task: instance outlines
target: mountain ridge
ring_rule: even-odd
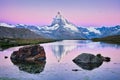
[[[36,38],[34,39],[41,38],[43,37],[39,35],[37,34],[36,34],[28,29],[16,28],[12,28],[1,26],[0,27],[0,38],[18,38],[27,39],[31,39]]]
[[[100,38],[110,36],[116,35],[120,35],[120,25],[119,25],[112,27],[97,27],[99,28],[94,27],[90,27],[84,28],[86,27],[75,26],[75,25],[71,23],[60,14],[60,13],[59,11],[53,20],[51,24],[52,25],[46,26],[41,26],[27,25],[21,24],[13,25],[5,24],[7,25],[14,28],[23,28],[28,29],[34,32],[39,35],[43,36],[44,38],[59,39],[87,39]]]

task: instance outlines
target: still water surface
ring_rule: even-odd
[[[24,80],[120,80],[120,45],[103,43],[101,42],[94,42],[87,40],[65,40],[61,41],[49,43],[41,44],[44,48],[46,53],[47,60],[46,58],[46,63],[43,64],[37,67],[35,66],[21,65],[16,65],[11,62],[10,57],[11,53],[14,51],[18,50],[18,49],[23,46],[17,47],[13,47],[0,52],[0,77],[17,78],[15,79]],[[85,69],[75,64],[72,60],[81,53],[90,53],[95,54],[95,55],[99,53],[103,55],[103,56],[107,56],[111,58],[111,61],[109,62],[105,62],[101,65],[98,67],[91,70]],[[32,73],[30,69],[33,71],[36,69],[40,69],[40,72],[38,73]],[[29,69],[29,71],[26,70],[22,67],[24,67],[27,66]],[[4,60],[4,56],[8,56],[8,58]],[[73,71],[73,69],[77,69],[79,71]],[[36,68],[31,68],[31,67],[35,67]]]

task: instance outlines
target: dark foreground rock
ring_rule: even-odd
[[[109,62],[110,60],[110,58],[108,57],[104,57],[100,55],[102,54],[97,54],[96,56],[92,54],[87,53],[83,53],[81,54],[74,59],[73,58],[73,62],[82,68],[87,70],[91,70],[100,66],[100,64],[101,66],[104,61],[106,62]]]
[[[11,56],[12,57],[10,57],[12,62],[16,63],[23,62],[34,62],[45,61],[46,59],[46,57],[45,52],[43,47],[39,45],[33,45],[31,46],[26,46],[22,48],[21,47],[18,51],[14,51]]]

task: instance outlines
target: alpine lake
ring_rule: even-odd
[[[102,42],[93,42],[89,40],[62,40],[64,41],[60,41],[48,43],[39,44],[42,46],[43,46],[46,54],[46,63],[41,64],[37,65],[20,64],[16,64],[12,63],[10,57],[12,53],[22,47],[24,46],[13,47],[0,51],[0,80],[120,80],[120,45],[115,44],[111,44]],[[79,55],[83,53],[90,53],[95,55],[97,54],[101,54],[102,56],[106,56],[111,58],[111,61],[109,62],[105,62],[100,65],[96,67],[92,67],[85,68],[85,66],[80,66],[74,63],[72,60]],[[6,56],[8,56],[8,58],[3,58]]]

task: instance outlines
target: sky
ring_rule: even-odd
[[[0,0],[0,22],[4,22],[12,24],[21,24],[38,25],[50,25],[54,17],[56,16],[58,11],[70,22],[78,26],[84,26],[88,27],[92,26],[94,27],[107,26],[111,26],[120,25],[120,0]]]

